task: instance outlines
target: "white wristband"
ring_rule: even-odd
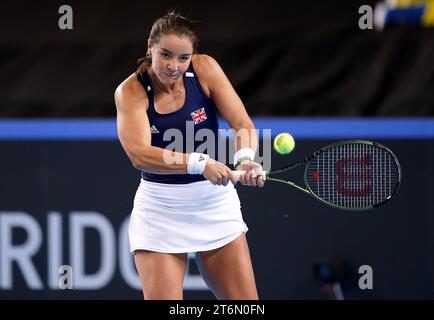
[[[234,160],[233,164],[236,165],[241,158],[248,158],[252,161],[253,161],[255,156],[255,152],[253,149],[249,148],[242,148],[237,151],[234,156]]]
[[[205,168],[206,163],[209,157],[209,155],[200,153],[190,153],[188,161],[187,170],[188,174],[202,174]]]

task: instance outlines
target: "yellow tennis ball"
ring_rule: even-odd
[[[274,149],[280,154],[287,154],[291,152],[294,148],[295,146],[295,142],[293,136],[288,133],[280,133],[275,137],[274,142]]]

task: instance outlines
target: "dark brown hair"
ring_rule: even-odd
[[[168,34],[175,34],[181,36],[186,36],[190,38],[192,42],[193,46],[193,52],[196,52],[198,44],[198,38],[193,28],[193,22],[177,13],[175,11],[171,10],[164,16],[157,19],[154,23],[152,27],[148,38],[151,43],[156,44],[160,41],[161,37]],[[136,71],[141,75],[151,65],[152,61],[149,51],[148,51],[145,57],[143,57],[137,60],[139,66]]]

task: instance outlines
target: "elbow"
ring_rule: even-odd
[[[136,169],[141,170],[142,170],[143,166],[143,163],[139,157],[131,157],[130,159],[132,164]]]
[[[147,162],[145,157],[142,155],[137,154],[137,155],[130,156],[130,159],[132,164],[136,169],[141,170],[145,170],[147,166]]]
[[[149,154],[149,150],[146,146],[141,152],[130,152],[130,156],[129,157],[132,164],[136,169],[141,170],[146,170],[149,166],[149,159],[147,155]]]

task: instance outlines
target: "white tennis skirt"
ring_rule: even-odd
[[[227,186],[219,186],[211,184],[208,180],[186,184],[165,184],[146,181],[141,179],[134,201],[134,206],[130,217],[129,230],[130,251],[141,250],[169,253],[197,252],[210,250],[222,247],[238,237],[241,233],[245,233],[248,229],[243,220],[240,208],[240,201],[236,190],[230,182]]]

